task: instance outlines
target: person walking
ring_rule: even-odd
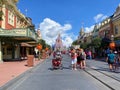
[[[116,72],[119,68],[119,63],[120,57],[117,51],[114,51],[115,56],[114,67],[114,68]]]
[[[81,70],[82,66],[81,62],[82,62],[81,56],[81,52],[80,49],[77,53],[77,65]]]
[[[83,59],[82,63],[83,65],[83,69],[85,69],[86,65],[86,54],[83,49],[81,51],[84,59]]]
[[[73,49],[71,53],[71,58],[72,70],[77,70],[76,65],[77,67],[77,54],[75,49]]]
[[[33,53],[34,57],[35,62],[36,61],[38,57],[38,51],[34,51]]]
[[[86,60],[85,62],[86,58],[86,55],[83,49],[80,49],[80,52],[78,54],[77,59],[80,64],[80,69],[85,69],[86,65]]]
[[[113,65],[115,60],[115,55],[111,49],[110,52],[107,56],[106,61],[108,62],[110,71],[113,71],[114,69]]]
[[[92,60],[92,54],[91,50],[88,51],[89,59]]]

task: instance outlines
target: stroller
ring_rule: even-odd
[[[62,69],[62,57],[58,55],[59,56],[54,57],[52,60],[52,65],[53,69]]]

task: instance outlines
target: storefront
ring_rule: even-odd
[[[16,29],[8,30],[0,29],[0,61],[9,60],[13,60],[17,59],[15,60],[23,59],[27,59],[27,55],[32,54],[32,52],[34,49],[35,48],[31,45],[26,43],[32,41],[36,42],[37,41],[37,37],[36,33],[32,30],[28,29],[30,28],[25,28],[23,29]]]

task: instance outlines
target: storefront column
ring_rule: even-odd
[[[2,58],[3,60],[2,55],[2,51],[1,40],[0,43],[0,62],[3,62]]]

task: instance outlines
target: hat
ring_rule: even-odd
[[[117,54],[117,51],[114,51],[115,54]]]

